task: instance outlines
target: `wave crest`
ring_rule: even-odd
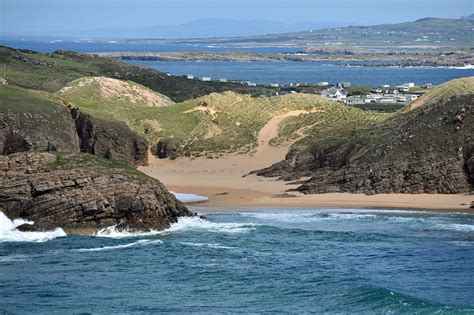
[[[62,237],[67,236],[63,229],[57,228],[51,231],[43,232],[22,232],[17,230],[16,228],[24,224],[34,224],[34,222],[21,219],[10,220],[3,212],[0,212],[0,242],[45,242],[58,237]]]

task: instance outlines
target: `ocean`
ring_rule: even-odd
[[[303,209],[240,209],[205,214],[206,208],[192,208],[204,214],[206,218],[183,218],[166,231],[141,234],[119,233],[111,228],[94,237],[65,236],[60,229],[28,236],[11,230],[21,221],[12,222],[0,213],[0,313],[41,313],[45,314],[82,313],[133,313],[138,314],[168,312],[177,313],[265,313],[438,314],[474,314],[474,215],[450,213],[307,208]]]
[[[421,85],[425,83],[431,83],[437,85],[453,79],[470,76],[474,76],[474,67],[459,68],[437,67],[378,67],[348,66],[344,63],[338,62],[333,63],[319,62],[310,63],[304,62],[226,62],[222,61],[198,62],[143,61],[127,61],[128,63],[145,66],[174,75],[210,76],[215,79],[225,78],[229,80],[238,80],[251,81],[259,84],[314,83],[325,81],[333,83],[344,82],[349,82],[357,86],[370,86],[374,87],[386,84],[394,86],[408,82],[412,82]],[[155,44],[119,42],[66,41],[60,40],[41,41],[0,39],[0,44],[16,48],[29,49],[42,52],[52,52],[56,50],[68,50],[80,52],[144,52],[203,51],[215,51],[244,50],[265,53],[298,53],[298,48],[278,47],[260,47],[238,48],[224,45],[188,44]]]

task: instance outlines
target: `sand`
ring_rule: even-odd
[[[270,140],[278,135],[278,125],[285,117],[304,114],[304,111],[292,111],[273,118],[260,132],[258,138],[259,147],[254,155],[238,154],[228,155],[218,159],[210,159],[203,157],[193,159],[187,158],[179,158],[175,160],[160,160],[150,154],[149,159],[150,164],[146,167],[140,167],[141,171],[160,180],[171,190],[176,192],[197,194],[209,197],[209,201],[198,204],[211,209],[262,207],[321,207],[354,208],[404,209],[468,212],[474,213],[474,209],[469,208],[474,199],[474,195],[408,194],[381,194],[369,196],[361,194],[337,193],[306,195],[296,192],[285,192],[289,189],[298,187],[285,182],[253,175],[244,176],[252,171],[269,166],[283,159],[288,150],[290,143],[277,147],[269,145]]]

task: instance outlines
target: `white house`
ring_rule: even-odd
[[[223,83],[227,83],[228,82],[226,78],[221,78],[220,77],[219,82]]]
[[[331,88],[321,91],[321,96],[332,99],[341,100],[345,99],[347,97],[347,93],[344,88],[338,87],[331,87]]]
[[[212,81],[212,78],[210,77],[199,77],[199,80],[202,81],[207,82]]]
[[[328,82],[322,81],[324,82],[319,82],[318,81],[317,86],[323,86],[321,87],[328,86],[329,86],[329,82]]]
[[[360,105],[365,104],[365,98],[360,96],[350,96],[343,100],[344,103],[348,105]]]
[[[188,75],[184,76],[184,77],[190,80],[193,80],[194,78],[194,76],[192,75]]]
[[[379,102],[379,101],[382,97],[382,95],[378,94],[370,94],[365,97],[365,103],[375,103]]]
[[[277,83],[270,83],[269,86],[274,88],[278,88],[279,86],[279,84]]]

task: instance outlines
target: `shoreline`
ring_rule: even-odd
[[[434,194],[386,194],[370,195],[343,193],[333,193],[310,195],[305,195],[291,192],[290,194],[298,197],[287,197],[279,198],[265,192],[213,187],[187,187],[173,186],[173,190],[179,190],[209,197],[208,201],[189,203],[189,207],[204,209],[209,212],[227,212],[254,211],[274,209],[299,209],[304,208],[327,209],[355,209],[392,211],[397,210],[454,213],[474,214],[474,209],[470,209],[470,203],[474,196],[467,194],[463,195],[459,194],[450,195]],[[225,191],[228,194],[222,195]]]

